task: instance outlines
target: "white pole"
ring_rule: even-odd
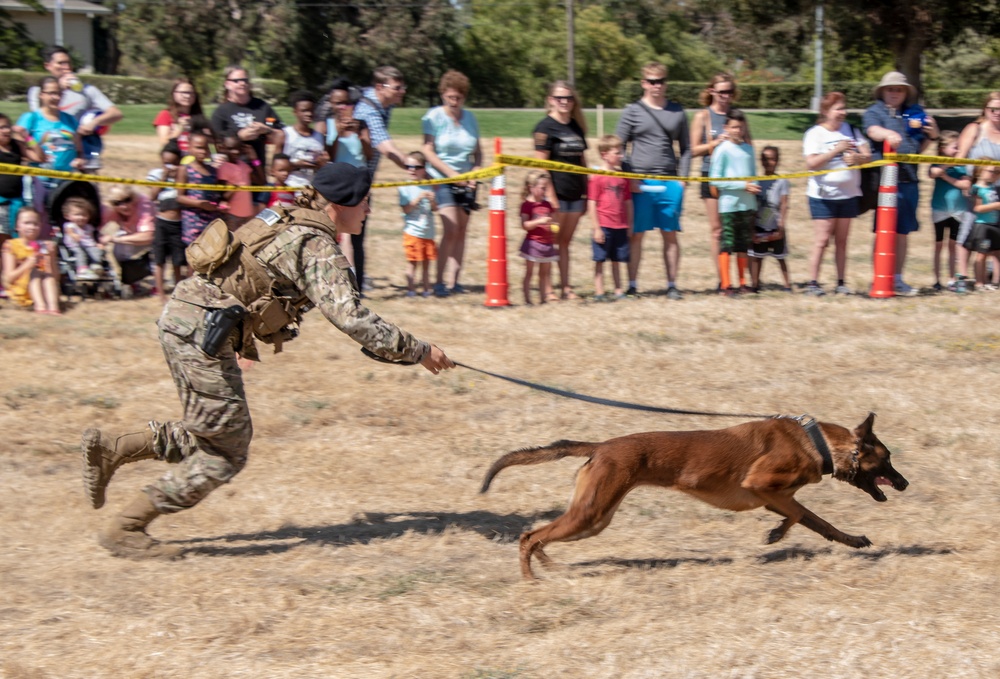
[[[820,101],[823,95],[823,37],[824,25],[823,4],[822,0],[817,3],[815,15],[815,54],[814,77],[814,93],[811,107],[813,111],[818,112]]]
[[[60,46],[64,46],[63,17],[64,0],[56,0],[54,9],[55,29],[55,45]]]
[[[604,136],[604,109],[603,104],[598,104],[596,111],[597,135],[598,139]]]
[[[575,40],[574,33],[573,0],[567,0],[566,6],[567,18],[567,57],[568,67],[567,72],[569,84],[575,88],[575,63],[574,44]]]

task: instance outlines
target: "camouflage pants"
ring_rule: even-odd
[[[172,513],[194,506],[219,486],[230,481],[245,465],[252,432],[252,425],[239,366],[232,348],[227,345],[218,359],[210,357],[201,351],[196,341],[202,333],[184,338],[160,329],[160,341],[183,406],[183,420],[179,422],[150,422],[154,435],[153,447],[158,458],[178,465],[145,489],[157,509],[163,513]]]

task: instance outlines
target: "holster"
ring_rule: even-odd
[[[205,316],[205,332],[200,348],[208,355],[218,359],[218,353],[234,331],[249,313],[243,306],[234,305],[226,308],[209,310]]]

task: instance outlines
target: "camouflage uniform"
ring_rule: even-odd
[[[242,346],[236,332],[214,359],[200,349],[205,330],[206,312],[240,303],[205,277],[195,276],[179,283],[158,322],[160,341],[185,411],[181,422],[150,422],[155,457],[179,465],[145,489],[157,511],[171,513],[194,506],[216,488],[232,479],[245,465],[253,428],[235,352],[253,355],[252,347]],[[379,357],[394,361],[420,362],[431,347],[383,319],[362,305],[348,261],[330,235],[314,228],[294,223],[256,253],[256,258],[274,279],[274,289],[291,296],[304,295],[332,324]]]

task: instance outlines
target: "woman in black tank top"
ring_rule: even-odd
[[[726,138],[723,132],[725,118],[736,99],[737,91],[735,81],[732,75],[725,73],[719,73],[712,77],[706,88],[699,94],[699,102],[705,107],[693,116],[691,129],[692,157],[703,156],[702,176],[708,176],[710,167],[710,158],[713,151]],[[710,243],[713,265],[718,267],[719,240],[721,235],[721,223],[718,210],[718,200],[708,193],[709,183],[701,182],[701,192],[710,228]],[[746,141],[752,144],[752,138],[748,126],[746,132]]]

